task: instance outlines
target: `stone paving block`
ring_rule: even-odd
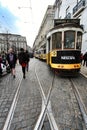
[[[17,89],[19,82],[21,78],[19,75],[19,78],[17,73],[17,78],[16,79],[12,79],[11,74],[8,75],[4,76],[1,78],[0,87],[0,122],[2,122],[2,126],[3,126],[6,119],[11,106],[14,96],[15,93]]]
[[[15,126],[13,130],[33,130],[34,127],[39,115],[41,111],[41,107],[42,103],[40,92],[38,88],[38,83],[35,77],[35,75],[32,69],[34,68],[31,69],[32,72],[30,74],[30,72],[26,74],[26,79],[23,79],[21,85],[20,89],[20,93],[17,105],[15,111],[13,118],[12,124],[10,128],[10,130],[11,130],[13,124]],[[31,81],[34,80],[34,82]]]

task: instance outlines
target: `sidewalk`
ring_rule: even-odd
[[[86,78],[87,76],[87,67],[82,65],[81,66],[81,71],[80,69],[81,74],[83,74]]]

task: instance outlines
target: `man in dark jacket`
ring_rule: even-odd
[[[27,63],[27,58],[26,51],[25,53],[23,47],[22,49],[21,47],[20,52],[18,55],[19,62],[22,67],[23,77],[24,79],[26,76],[26,72],[25,71]]]
[[[0,75],[2,75],[2,70],[1,66],[2,60],[1,53],[0,56]]]
[[[14,79],[15,77],[15,67],[17,59],[17,57],[15,53],[14,53],[12,48],[10,48],[7,55],[6,60],[7,60],[7,64],[11,65],[10,66],[13,77]]]
[[[84,61],[83,65],[84,67],[85,63],[87,68],[87,52],[86,52],[83,57]]]

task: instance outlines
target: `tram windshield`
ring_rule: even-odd
[[[68,31],[64,32],[64,48],[67,49],[67,48],[74,49],[75,47],[75,31]]]
[[[54,33],[52,36],[52,49],[56,49],[55,48],[57,49],[61,49],[62,45],[62,32],[56,32],[58,33]]]

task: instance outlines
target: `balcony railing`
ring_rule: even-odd
[[[77,5],[73,8],[73,15],[75,16],[79,14],[77,13],[80,13],[85,7],[85,0],[80,0]]]

